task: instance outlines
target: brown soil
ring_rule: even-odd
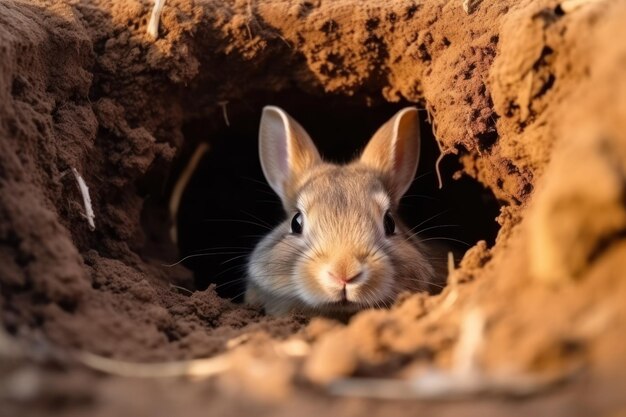
[[[623,391],[626,381],[626,203],[626,6],[623,2],[593,1],[572,10],[554,0],[474,2],[468,14],[460,1],[380,2],[305,0],[166,1],[158,41],[145,35],[151,2],[82,0],[70,1],[7,1],[0,4],[0,309],[9,339],[0,338],[0,395],[3,415],[144,415],[235,415],[253,412],[265,415],[363,414],[494,415],[618,415],[626,410]],[[461,162],[463,172],[488,187],[502,203],[499,234],[493,248],[480,243],[469,250],[440,296],[408,295],[390,311],[365,311],[345,325],[324,319],[270,318],[258,311],[217,297],[213,287],[190,294],[171,285],[190,285],[189,270],[161,266],[177,257],[170,241],[148,242],[147,233],[166,237],[167,225],[146,219],[151,196],[161,195],[175,157],[195,140],[184,137],[183,126],[192,119],[208,120],[207,136],[222,122],[222,102],[260,107],[268,95],[293,90],[302,96],[372,105],[386,101],[411,101],[427,109],[440,148]],[[519,402],[501,394],[451,401],[401,403],[329,396],[327,384],[344,377],[406,378],[430,367],[455,368],[455,349],[471,314],[486,319],[476,365],[485,373],[504,371],[561,382]],[[233,364],[229,372],[201,381],[172,378],[139,379],[101,375],[76,361],[74,352],[88,352],[125,361],[154,362],[225,355]],[[89,229],[72,168],[83,174],[94,202],[96,231]],[[302,340],[305,356],[278,354],[277,340]],[[21,347],[17,353],[10,348],[14,335]]]

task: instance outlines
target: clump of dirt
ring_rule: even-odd
[[[347,415],[409,413],[404,405],[327,398],[326,390],[345,378],[415,378],[428,369],[459,371],[459,348],[468,338],[468,317],[479,317],[482,326],[468,363],[481,373],[549,377],[566,385],[524,402],[491,401],[481,398],[465,403],[415,403],[415,409],[433,414],[460,411],[527,414],[546,410],[598,415],[624,406],[619,388],[624,382],[625,279],[626,87],[623,3],[603,1],[450,2],[266,1],[166,1],[157,41],[145,34],[152,2],[79,0],[71,3],[18,1],[0,4],[0,243],[0,304],[4,329],[26,346],[19,354],[0,338],[1,396],[9,411],[34,413],[59,409],[67,415],[172,412],[198,415],[209,406],[227,416],[252,411],[276,415],[267,401],[281,401],[290,414],[314,415],[329,406]],[[167,198],[174,159],[189,142],[182,130],[190,120],[208,120],[207,137],[224,121],[225,105],[236,115],[241,106],[261,106],[274,95],[286,90],[371,106],[384,101],[409,101],[427,109],[440,150],[462,164],[456,176],[469,175],[491,190],[502,204],[499,233],[493,248],[479,242],[448,276],[448,287],[438,296],[406,295],[393,309],[361,312],[348,323],[298,317],[273,318],[216,296],[215,288],[188,293],[192,274],[184,268],[163,266],[177,257],[171,241],[148,241],[170,227],[166,221],[145,223],[146,208]],[[225,355],[231,370],[208,382],[102,377],[73,360],[73,352],[88,352],[125,361],[155,362]],[[97,227],[90,231],[73,168],[88,184]],[[255,138],[241,138],[243,147]]]

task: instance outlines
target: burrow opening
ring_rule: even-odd
[[[201,143],[209,142],[209,150],[200,160],[181,197],[176,221],[178,253],[183,265],[193,272],[195,289],[204,289],[214,283],[218,295],[241,302],[245,288],[245,271],[247,256],[259,240],[283,219],[284,214],[279,200],[267,184],[263,176],[258,157],[258,126],[263,105],[271,104],[280,106],[298,120],[309,133],[325,159],[336,162],[346,162],[357,156],[375,131],[397,111],[410,103],[393,103],[381,102],[364,104],[362,99],[338,96],[317,96],[295,91],[276,94],[262,93],[248,100],[224,103],[224,109],[204,118],[191,119],[182,127],[186,142],[171,174],[171,181],[181,174],[195,148]],[[500,206],[492,192],[465,174],[455,181],[452,176],[461,169],[456,157],[446,157],[439,166],[445,185],[439,190],[435,168],[439,150],[424,111],[421,116],[421,157],[415,181],[401,202],[400,214],[407,225],[420,231],[420,237],[426,239],[440,239],[460,254],[482,239],[490,246],[494,243],[499,227],[495,220]]]

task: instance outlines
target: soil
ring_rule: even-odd
[[[217,415],[317,415],[323,412],[347,415],[426,415],[620,415],[625,412],[626,356],[626,84],[626,4],[603,0],[572,7],[573,1],[415,2],[296,0],[166,0],[157,40],[145,34],[152,2],[80,0],[67,2],[10,0],[0,3],[0,305],[4,330],[0,338],[0,397],[3,415],[205,415],[208,411]],[[465,175],[489,188],[501,204],[496,244],[476,243],[448,277],[448,286],[440,295],[406,294],[392,309],[361,312],[346,323],[295,316],[277,318],[217,296],[214,286],[192,292],[192,274],[184,266],[164,267],[177,258],[175,244],[167,239],[166,200],[182,154],[224,127],[225,105],[231,120],[287,91],[296,92],[300,103],[310,99],[375,108],[385,102],[411,102],[426,110],[441,152],[461,166],[458,173],[443,179],[444,186]],[[552,383],[521,399],[499,391],[458,398],[399,402],[331,395],[335,381],[414,378],[429,369],[457,372],[463,363],[458,354],[471,326],[469,317],[480,317],[484,326],[470,362],[483,375],[507,373]],[[228,358],[229,370],[207,379],[123,377],[95,371],[79,360],[84,351],[121,361],[158,363],[208,357]],[[89,228],[73,167],[88,184],[95,214],[95,231]],[[191,121],[204,120],[204,135],[185,136],[185,128]],[[256,138],[241,139],[243,147]]]

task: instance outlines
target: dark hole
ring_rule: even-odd
[[[565,14],[564,10],[562,8],[561,4],[558,4],[554,9],[554,14],[559,17],[564,16]]]
[[[184,261],[184,265],[194,272],[196,288],[202,289],[215,282],[219,295],[240,301],[245,288],[244,280],[247,256],[262,236],[284,219],[280,202],[264,179],[258,158],[257,131],[263,104],[273,104],[283,108],[305,127],[326,159],[337,162],[348,161],[358,155],[376,129],[406,104],[382,103],[368,107],[345,98],[322,98],[294,93],[286,93],[276,96],[257,98],[258,102],[230,103],[227,108],[230,127],[222,120],[192,120],[185,126],[184,133],[188,144],[196,144],[202,140],[209,140],[211,149],[198,166],[183,195],[178,214],[178,230],[180,256],[198,255]],[[495,219],[500,209],[492,193],[467,176],[455,181],[451,177],[459,168],[456,158],[446,158],[441,165],[444,187],[439,190],[434,167],[439,151],[424,113],[421,158],[416,179],[401,204],[400,214],[407,225],[420,233],[420,238],[444,241],[456,252],[461,253],[479,240],[485,240],[492,246],[498,229]]]

